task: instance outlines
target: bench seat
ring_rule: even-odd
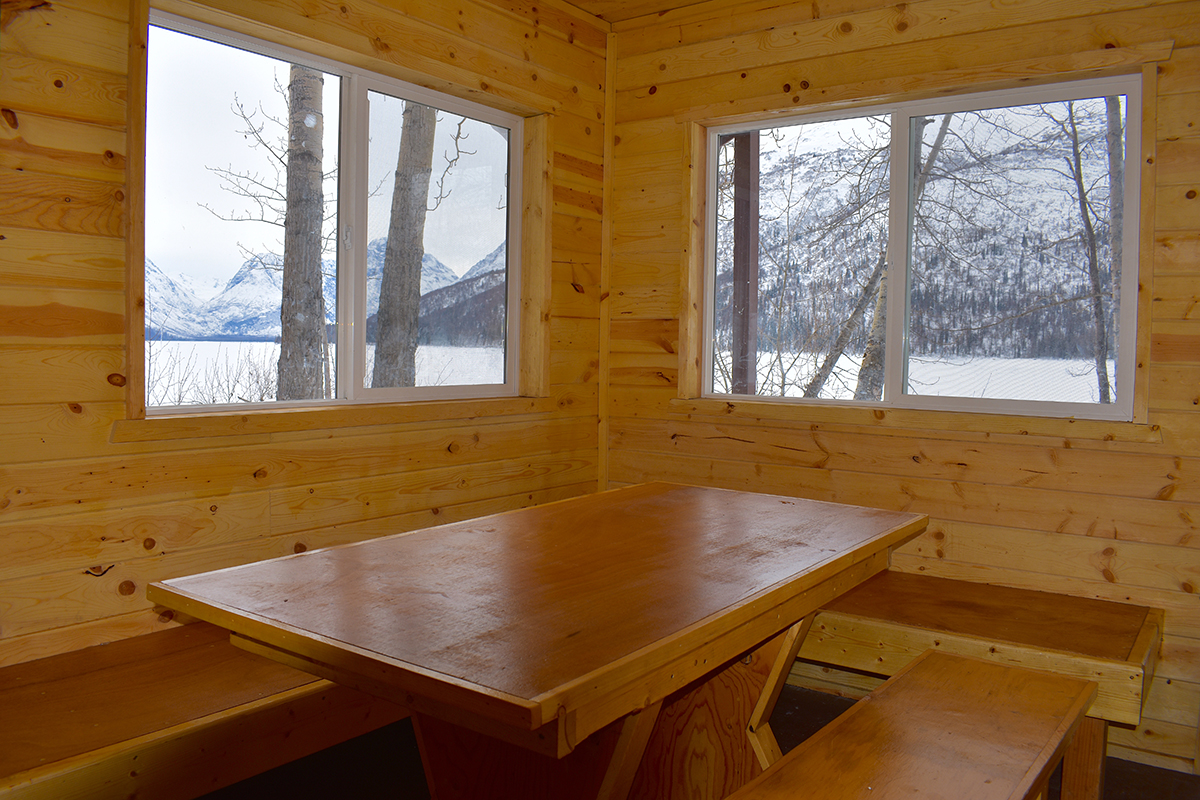
[[[246,652],[232,645],[225,630],[203,623],[196,623],[0,669],[0,798],[193,798],[408,716],[403,708]]]
[[[890,676],[926,649],[938,649],[1094,680],[1099,684],[1098,699],[1088,715],[1131,726],[1140,725],[1143,702],[1159,658],[1163,620],[1162,610],[1126,604],[886,570],[823,607],[801,649],[799,658],[866,672]]]
[[[993,800],[1019,800],[1043,796],[1051,773],[1097,694],[1094,682],[1012,667],[992,661],[928,651],[731,796],[730,800],[782,800],[801,797],[817,800],[845,800],[905,798]]]
[[[865,673],[893,675],[928,648],[1094,681],[1098,684],[1097,698],[1067,755],[1063,774],[1063,797],[1067,800],[1098,800],[1102,792],[1109,722],[1136,727],[1141,722],[1142,710],[1160,654],[1163,625],[1163,611],[1134,605],[886,570],[827,604],[817,615],[788,681],[806,686],[803,664],[809,662]]]

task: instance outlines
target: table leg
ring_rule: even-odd
[[[654,726],[660,703],[612,723],[584,740],[572,752],[559,760],[425,714],[413,714],[413,721],[431,795],[436,800],[624,800]]]
[[[760,767],[764,770],[782,758],[782,752],[770,726],[769,721],[795,660],[815,618],[815,614],[811,614],[784,633],[778,654],[774,660],[771,671],[747,726],[747,734],[758,759]]]
[[[1100,800],[1103,792],[1104,772],[1107,744],[1108,721],[1086,716],[1064,754],[1061,800]]]
[[[779,748],[767,722],[810,622],[810,618],[777,635],[749,653],[667,698],[664,702],[629,795],[630,800],[721,800],[757,775],[772,758],[778,758]]]
[[[598,800],[627,800],[633,782],[656,724],[662,705],[661,701],[639,713],[625,719],[612,756],[598,792]]]

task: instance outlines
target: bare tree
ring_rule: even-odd
[[[328,396],[325,308],[321,265],[324,215],[323,180],[323,146],[324,126],[322,104],[323,75],[315,70],[293,64],[290,68],[286,200],[284,227],[283,287],[281,313],[281,348],[278,369],[278,400],[322,398]]]
[[[424,252],[424,233],[432,168],[436,109],[406,100],[404,111],[377,319],[377,338],[372,387],[410,387],[416,384],[415,356],[417,348],[421,269]]]
[[[883,263],[868,253],[879,251],[886,243],[887,146],[877,140],[886,120],[870,117],[850,132],[839,132],[844,147],[830,149],[824,143],[835,129],[807,130],[768,129],[762,133],[771,143],[761,179],[761,209],[757,348],[758,358],[757,394],[821,396],[828,382],[847,387],[850,376],[839,360],[851,342],[863,340],[862,321],[882,275]],[[729,333],[738,312],[733,301],[739,278],[731,268],[734,217],[732,160],[724,147],[718,167],[718,264],[714,351],[714,385],[737,389],[729,354],[737,350]],[[851,151],[862,157],[845,157]]]
[[[881,255],[876,272],[880,275],[875,291],[875,298],[872,322],[860,368],[854,396],[856,400],[881,400],[884,380],[884,369],[887,291],[886,268],[886,255]],[[912,162],[914,174],[911,190],[910,203],[915,207],[919,205],[945,143],[954,114],[943,115],[936,135],[927,155],[923,153],[923,131],[932,119],[923,117],[916,121],[912,144],[913,149]]]
[[[1116,96],[1105,96],[1106,132],[1105,138],[1108,166],[1109,201],[1108,214],[1108,235],[1112,298],[1118,297],[1123,267],[1125,156],[1125,124],[1121,98]],[[1111,320],[1112,336],[1116,337],[1118,333],[1118,317],[1114,314]],[[1117,303],[1110,301],[1109,306],[1115,308]]]
[[[1073,359],[1085,355],[1094,363],[1101,402],[1111,402],[1106,366],[1113,341],[1123,212],[1119,203],[1123,166],[1123,117],[1118,97],[1085,101],[959,112],[914,120],[909,199],[912,240],[907,248],[910,291],[906,337],[910,363],[981,357]],[[809,397],[846,396],[874,400],[882,396],[887,287],[886,270],[887,147],[861,134],[857,122],[840,147],[830,148],[828,134],[815,126],[812,141],[787,153],[777,146],[764,155],[762,234],[759,321],[759,393],[802,394]],[[725,159],[718,162],[718,268],[714,332],[714,385],[730,387],[726,317],[731,313],[726,229],[732,230],[732,209]],[[987,392],[986,384],[948,391]],[[912,373],[907,391],[924,390]],[[774,139],[798,142],[808,133]],[[1108,169],[1099,163],[1107,146]],[[794,366],[807,359],[808,371]]]
[[[1124,198],[1124,122],[1120,97],[1104,97],[1102,110],[1098,99],[1034,106],[1030,113],[1049,125],[1037,147],[1056,157],[1041,167],[1041,172],[1056,176],[1056,190],[1067,197],[1078,213],[1076,229],[1067,214],[1062,220],[1064,230],[1050,242],[1066,266],[1082,274],[1083,286],[1066,296],[1041,299],[1039,306],[1086,306],[1091,330],[1089,353],[1095,374],[1099,403],[1113,403],[1114,393],[1109,372],[1110,343],[1115,341],[1121,266],[1123,256]]]
[[[261,269],[281,272],[281,347],[276,380],[278,400],[318,399],[332,396],[328,335],[326,329],[322,255],[333,245],[333,228],[327,225],[331,203],[324,195],[323,183],[335,173],[324,173],[323,72],[292,64],[286,88],[276,82],[276,89],[286,98],[287,120],[276,119],[261,108],[248,109],[235,97],[233,111],[242,123],[241,132],[252,148],[265,153],[267,172],[241,172],[228,168],[208,167],[221,178],[223,189],[247,201],[251,210],[235,214],[223,214],[205,205],[218,218],[230,221],[267,223],[282,228],[282,258],[240,245],[245,257]]]
[[[1083,169],[1079,130],[1075,113],[1075,103],[1067,103],[1067,117],[1064,126],[1071,148],[1069,156],[1066,160],[1068,174],[1073,178],[1083,231],[1084,244],[1087,260],[1087,271],[1093,294],[1091,301],[1094,323],[1094,358],[1100,399],[1100,403],[1112,403],[1112,396],[1107,365],[1108,360],[1107,327],[1105,316],[1103,285],[1100,272],[1099,239],[1089,201],[1088,190]]]
[[[189,402],[195,380],[197,358],[194,346],[186,356],[171,342],[163,341],[161,330],[156,330],[154,335],[150,335],[148,325],[145,346],[147,401],[148,406],[172,406],[183,405]],[[146,298],[146,320],[158,318],[153,296],[147,291]]]

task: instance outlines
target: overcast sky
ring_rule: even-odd
[[[233,111],[235,99],[265,122],[268,141],[281,140],[286,131],[266,118],[286,121],[285,101],[275,84],[287,85],[288,64],[161,28],[152,28],[149,45],[146,247],[147,257],[169,274],[185,273],[202,286],[223,285],[245,261],[238,244],[255,252],[281,252],[282,228],[270,224],[221,220],[203,207],[204,203],[228,218],[255,212],[250,203],[221,188],[222,179],[210,169],[218,167],[275,181],[268,152],[249,148],[249,140],[239,132],[246,126]],[[477,151],[475,156],[464,155],[449,176],[450,197],[428,216],[424,248],[460,275],[504,240],[505,212],[498,208],[505,186],[506,146],[502,136],[488,125],[468,120],[464,150]],[[386,235],[392,178],[395,169],[401,125],[402,102],[371,95],[370,187],[381,186],[368,212],[368,239]],[[326,172],[336,164],[340,79],[326,75],[324,100]],[[435,181],[443,172],[445,153],[454,154],[452,135],[460,118],[442,112],[437,127],[433,171]]]

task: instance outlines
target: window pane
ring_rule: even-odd
[[[910,254],[910,293],[906,393],[923,395],[1093,403],[1114,403],[1123,214],[1109,202],[1122,197],[1125,97],[1099,98],[962,112],[911,119],[914,152],[912,195],[915,199]]]
[[[147,403],[151,406],[236,403],[332,397],[336,295],[335,215],[339,77],[162,28],[152,26],[149,39],[146,206],[146,351]]]
[[[365,388],[500,384],[505,383],[508,275],[508,129],[373,91],[368,92],[370,129],[367,239]]]
[[[883,375],[884,269],[887,240],[889,123],[885,117],[860,118],[809,123],[720,137],[717,168],[716,268],[713,315],[713,392],[798,397],[879,399]]]

